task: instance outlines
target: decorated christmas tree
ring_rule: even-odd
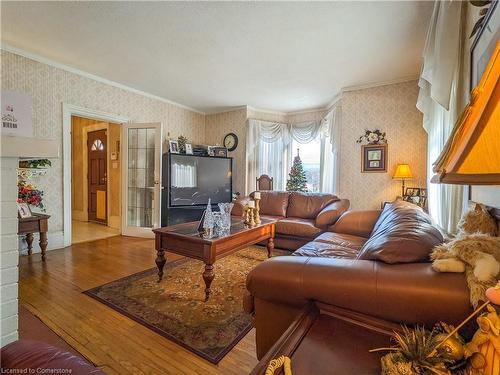
[[[299,155],[299,149],[297,149],[297,155],[294,159],[293,164],[291,168],[287,182],[286,191],[292,191],[307,192],[307,184],[306,186],[307,181],[304,169],[303,168],[302,162]]]

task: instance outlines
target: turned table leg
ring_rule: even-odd
[[[26,236],[26,240],[28,248],[28,255],[31,255],[32,253],[32,249],[33,239],[34,241],[33,233],[27,233]]]
[[[45,232],[40,232],[40,239],[39,244],[41,249],[41,253],[42,261],[45,261],[45,256],[48,243],[47,238],[47,233]]]
[[[162,249],[158,249],[157,252],[157,256],[155,260],[158,270],[158,282],[160,282],[162,280],[164,272],[163,271],[164,267],[166,263],[165,251]]]
[[[203,277],[205,284],[206,288],[205,289],[205,302],[207,302],[209,298],[211,292],[210,287],[213,280],[215,276],[214,270],[214,266],[211,264],[205,264],[205,269],[203,273]]]
[[[267,242],[267,246],[268,258],[270,258],[272,257],[272,253],[274,249],[274,238],[272,237],[270,237]]]

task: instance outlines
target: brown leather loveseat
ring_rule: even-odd
[[[329,230],[329,229],[343,213],[349,209],[349,200],[345,199],[340,199],[336,196],[331,194],[309,193],[278,191],[261,191],[260,212],[261,216],[277,219],[276,228],[275,246],[283,249],[294,250],[311,241],[319,235]],[[244,207],[253,197],[253,192],[249,197],[241,198],[236,201],[233,209],[232,214],[236,216],[242,216],[244,212]]]
[[[250,272],[247,279],[248,295],[244,302],[246,311],[253,313],[256,331],[257,355],[260,359],[277,340],[308,302],[313,301],[323,310],[335,315],[344,317],[366,328],[391,330],[402,324],[422,324],[430,326],[439,321],[457,325],[470,311],[469,297],[464,275],[455,273],[438,273],[432,270],[428,257],[433,246],[443,240],[440,233],[432,225],[429,217],[419,207],[403,202],[386,205],[385,210],[351,211],[345,212],[332,227],[294,252],[292,256],[280,256],[263,262]]]

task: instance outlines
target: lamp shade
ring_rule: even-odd
[[[408,164],[398,164],[396,168],[396,170],[393,176],[393,179],[410,179],[413,177],[409,166]]]
[[[471,94],[471,101],[456,123],[448,141],[434,165],[433,169],[435,173],[430,182],[441,183],[476,185],[500,185],[500,179],[500,50],[500,40],[493,54],[478,85]]]

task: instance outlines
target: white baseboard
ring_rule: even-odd
[[[119,216],[109,216],[108,222],[108,226],[112,228],[119,229],[121,229],[121,217]]]
[[[48,244],[47,247],[47,251],[57,249],[64,248],[64,240],[63,231],[58,231],[56,232],[48,232],[47,235]],[[19,251],[21,255],[27,255],[27,245],[24,234],[19,237]],[[34,236],[32,252],[35,253],[40,253],[41,251],[39,244],[39,233],[34,233],[33,236]]]

